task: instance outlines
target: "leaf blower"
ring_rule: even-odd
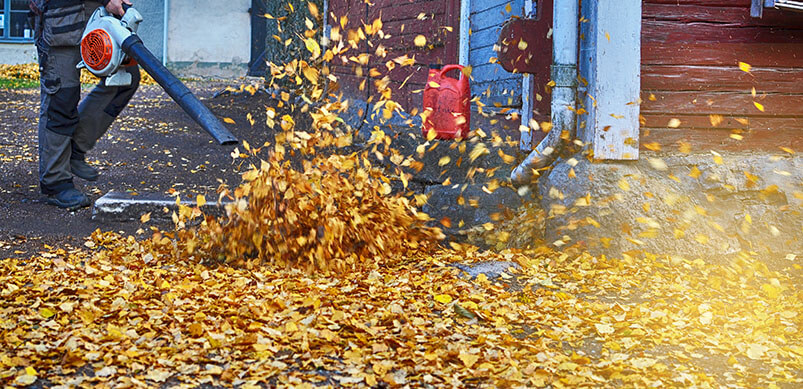
[[[183,110],[221,145],[237,144],[238,140],[232,135],[205,105],[147,49],[136,33],[143,16],[130,5],[124,4],[125,15],[118,19],[111,14],[103,7],[99,7],[91,16],[82,37],[80,48],[82,60],[77,68],[86,68],[97,77],[106,77],[106,86],[123,86],[132,84],[131,74],[122,70],[127,66],[140,65],[168,94]]]

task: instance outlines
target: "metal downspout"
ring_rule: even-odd
[[[463,66],[468,66],[469,62],[470,42],[469,44],[470,16],[470,0],[460,0],[460,7],[459,30],[459,48],[458,63]]]
[[[514,185],[519,186],[530,184],[535,176],[535,171],[548,165],[554,161],[562,144],[561,135],[564,131],[575,132],[576,124],[577,66],[579,27],[579,0],[554,0],[553,5],[553,63],[551,67],[551,79],[556,83],[552,90],[551,111],[551,119],[553,127],[547,135],[538,145],[511,174],[511,180]]]
[[[168,38],[168,30],[169,0],[164,0],[163,19],[163,36],[162,59],[162,65],[167,66],[167,58],[168,50],[167,46]]]

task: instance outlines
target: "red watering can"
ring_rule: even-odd
[[[424,121],[422,131],[425,138],[430,130],[434,130],[438,139],[467,138],[469,132],[470,116],[470,87],[468,78],[462,71],[464,66],[458,65],[448,65],[440,69],[429,68],[428,82],[423,93]],[[459,79],[446,77],[446,73],[456,69],[460,72]]]

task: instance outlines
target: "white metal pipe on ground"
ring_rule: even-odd
[[[530,184],[535,176],[535,171],[549,165],[556,157],[562,143],[561,134],[565,131],[574,132],[576,125],[576,117],[574,108],[576,104],[576,90],[579,26],[579,0],[555,0],[553,4],[553,51],[552,80],[556,83],[552,90],[551,113],[552,129],[539,144],[511,174],[511,181],[517,186]]]

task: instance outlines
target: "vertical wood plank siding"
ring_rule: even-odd
[[[641,147],[652,147],[659,143],[664,149],[674,149],[679,141],[689,143],[696,149],[755,150],[777,150],[781,146],[803,149],[803,13],[765,9],[762,18],[750,17],[751,0],[644,0],[642,15],[642,62]],[[715,127],[708,115],[723,115],[723,122]],[[739,69],[739,62],[750,64],[752,68],[749,74]],[[668,128],[667,124],[674,118],[680,120],[678,128]],[[765,110],[761,112],[752,102],[762,104]],[[734,132],[744,138],[739,140],[730,137]],[[757,97],[751,95],[752,88],[756,89]]]

